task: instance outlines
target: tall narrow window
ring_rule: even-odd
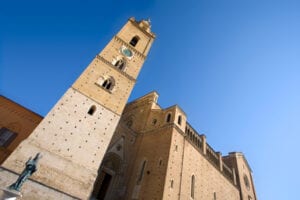
[[[106,87],[107,86],[109,81],[107,80],[105,80],[102,85],[105,89]]]
[[[92,105],[88,111],[88,114],[91,115],[93,115],[96,110],[96,106],[94,104],[93,107]]]
[[[140,39],[138,36],[135,36],[131,39],[130,44],[134,47],[135,47]]]
[[[214,200],[217,200],[217,196],[215,191],[214,194]]]
[[[168,113],[167,118],[167,120],[165,121],[170,122],[171,120],[171,113]]]
[[[191,180],[191,198],[195,199],[194,198],[195,184],[195,177],[196,176],[192,175]]]
[[[159,166],[163,165],[162,164],[162,158],[160,158],[159,161]]]
[[[146,164],[146,160],[144,160],[141,167],[137,182],[137,184],[140,184],[142,180],[143,177]]]
[[[112,82],[110,81],[109,81],[106,87],[107,90],[110,90],[112,86]]]
[[[171,188],[173,188],[174,181],[172,179],[171,182]]]
[[[178,124],[181,125],[182,119],[181,115],[179,115],[178,118]]]

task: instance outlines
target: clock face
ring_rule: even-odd
[[[122,54],[129,58],[131,58],[133,55],[132,51],[126,47],[124,45],[121,49]]]

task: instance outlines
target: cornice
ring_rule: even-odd
[[[120,37],[116,36],[114,36],[114,38],[116,41],[121,43],[131,50],[137,55],[143,59],[144,59],[145,61],[146,57],[145,55],[134,48],[122,39]]]
[[[129,75],[123,71],[117,69],[115,66],[100,55],[98,55],[95,57],[109,66],[113,69],[120,73],[130,80],[134,82],[136,82],[136,79]]]
[[[150,33],[140,27],[139,27],[138,23],[134,20],[129,19],[129,21],[131,21],[134,26],[135,26],[145,34],[150,37],[154,39],[155,37],[156,39],[156,35],[154,33]]]

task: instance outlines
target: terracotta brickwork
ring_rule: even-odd
[[[5,128],[15,133],[16,134],[12,140],[6,145],[0,148],[0,165],[4,161],[19,144],[22,141],[28,137],[35,127],[39,124],[42,119],[43,118],[39,115],[10,100],[0,95],[0,129]]]

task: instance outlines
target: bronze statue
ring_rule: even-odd
[[[19,192],[23,184],[29,177],[30,176],[36,171],[37,171],[37,163],[38,161],[41,157],[40,153],[37,153],[33,160],[32,158],[31,160],[31,156],[26,163],[25,168],[18,178],[16,182],[9,186],[9,189],[15,190]]]

